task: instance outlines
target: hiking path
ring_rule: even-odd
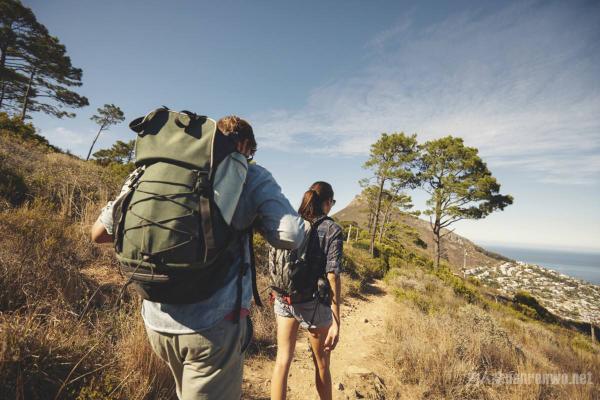
[[[334,399],[355,399],[359,398],[378,399],[385,399],[385,366],[381,356],[385,346],[385,320],[393,309],[394,298],[382,281],[373,281],[359,297],[345,299],[342,308],[342,319],[340,340],[332,355],[331,369]],[[288,400],[307,400],[318,399],[314,381],[314,368],[307,334],[301,331],[298,336],[294,359],[290,371],[288,383]],[[244,374],[245,399],[269,399],[270,379],[274,361],[261,358],[248,360]]]

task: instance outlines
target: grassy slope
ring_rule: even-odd
[[[103,204],[116,192],[120,179],[113,171],[54,151],[45,145],[0,128],[0,308],[0,397],[23,399],[65,398],[96,399],[109,397],[127,399],[174,398],[170,372],[153,355],[148,346],[139,312],[139,301],[128,291],[120,295],[122,283],[110,246],[102,248],[89,243],[88,230]],[[364,240],[346,247],[344,290],[346,296],[359,295],[367,280],[384,276],[398,299],[398,309],[391,311],[388,332],[395,344],[384,352],[388,365],[398,375],[398,381],[387,384],[390,390],[411,394],[408,398],[568,398],[592,398],[592,386],[555,387],[547,385],[474,388],[464,379],[469,373],[503,371],[590,371],[599,378],[599,348],[582,335],[537,321],[514,309],[487,300],[480,287],[456,277],[447,268],[433,272],[426,248],[419,245],[419,231],[400,228],[395,242],[380,248],[381,258],[374,260],[364,250]],[[273,358],[274,331],[272,310],[253,310],[257,338],[251,350],[251,357]],[[257,253],[262,271],[261,288],[267,284],[264,268],[264,243],[259,242]]]
[[[21,399],[74,398],[86,399],[119,398],[126,399],[157,398],[159,393],[172,393],[172,380],[166,367],[154,358],[148,345],[139,312],[139,302],[129,292],[119,295],[123,283],[113,258],[110,246],[102,248],[91,244],[88,232],[100,209],[115,192],[121,179],[110,170],[56,151],[42,142],[6,129],[0,129],[0,388],[0,398]]]

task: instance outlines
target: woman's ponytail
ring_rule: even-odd
[[[306,220],[312,222],[324,214],[322,206],[324,202],[333,198],[333,191],[331,187],[328,183],[319,181],[314,183],[304,194],[301,204],[297,212]]]

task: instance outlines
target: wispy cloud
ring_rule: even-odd
[[[48,139],[50,143],[62,149],[67,149],[73,153],[80,156],[84,156],[87,154],[93,138],[96,132],[92,129],[77,131],[64,127],[59,126],[51,129],[43,130],[41,134]],[[110,131],[102,135],[99,140],[95,149],[96,150],[113,142],[114,140]]]
[[[401,131],[418,133],[421,140],[452,134],[463,137],[468,145],[476,146],[492,165],[519,166],[544,181],[566,183],[591,183],[600,180],[600,28],[597,22],[600,15],[600,3],[556,3],[552,4],[520,3],[492,13],[471,10],[451,15],[436,25],[418,27],[405,18],[364,44],[371,53],[369,63],[353,77],[314,89],[303,108],[295,110],[275,110],[256,116],[254,120],[261,137],[261,145],[296,151],[300,148],[341,155],[367,154],[370,145],[381,132]]]
[[[51,143],[59,147],[72,149],[83,145],[87,138],[84,134],[74,131],[64,127],[56,127],[56,128],[41,132]]]

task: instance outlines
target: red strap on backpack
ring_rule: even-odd
[[[274,291],[271,291],[269,294],[269,300],[271,304],[274,303],[275,299],[278,297],[283,302],[289,305],[291,305],[292,304],[291,299],[291,297],[286,295],[281,295],[277,296]]]

